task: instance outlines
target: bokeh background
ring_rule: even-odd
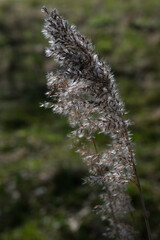
[[[45,76],[47,72],[57,67],[52,59],[45,59],[44,50],[48,43],[41,33],[43,22],[43,15],[40,10],[43,5],[54,7],[73,24],[77,25],[78,29],[92,40],[99,55],[110,64],[115,75],[121,95],[126,105],[128,116],[134,124],[131,128],[135,145],[137,165],[146,204],[150,218],[153,240],[160,240],[160,164],[159,160],[160,154],[160,63],[160,0],[154,0],[105,0],[14,0],[0,0],[0,145],[0,240],[90,240],[103,239],[102,235],[104,226],[99,217],[91,210],[99,201],[97,197],[99,190],[82,184],[88,173],[87,168],[78,155],[70,147],[70,141],[66,136],[71,130],[65,117],[55,115],[51,111],[39,107],[40,103],[45,102],[46,83]],[[141,240],[147,239],[145,226],[138,193],[135,187],[128,185],[128,191],[132,198],[133,204],[136,209],[133,217],[135,226],[139,231]],[[103,145],[106,141],[100,138],[99,142]]]

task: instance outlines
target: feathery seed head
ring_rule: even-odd
[[[109,236],[122,240],[133,239],[134,231],[130,226],[122,223],[122,220],[127,213],[133,211],[129,197],[126,192],[126,183],[135,181],[135,174],[132,167],[131,154],[133,151],[131,147],[131,142],[127,128],[130,122],[124,119],[125,112],[123,103],[119,97],[114,78],[110,71],[110,67],[100,60],[94,51],[91,42],[77,31],[75,26],[71,25],[60,15],[55,8],[50,13],[47,8],[43,6],[42,11],[46,13],[45,22],[43,32],[46,38],[49,38],[49,46],[46,50],[46,57],[53,57],[60,64],[61,68],[59,72],[55,73],[49,73],[47,76],[47,85],[49,90],[47,94],[55,103],[49,104],[54,112],[67,115],[71,126],[75,128],[69,136],[74,139],[78,147],[77,151],[81,154],[84,160],[87,164],[89,168],[90,176],[87,181],[92,184],[97,184],[101,186],[103,194],[101,196],[103,203],[98,210],[103,218],[107,218],[110,223]],[[96,132],[110,135],[112,142],[111,146],[102,152],[98,153],[95,136]],[[89,145],[83,142],[85,138]],[[89,148],[92,143],[93,147]]]

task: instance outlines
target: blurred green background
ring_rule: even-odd
[[[121,95],[126,105],[128,116],[134,124],[131,128],[135,145],[138,173],[139,173],[146,204],[150,218],[153,240],[160,240],[160,190],[159,186],[160,176],[160,92],[160,20],[159,16],[160,8],[160,0],[132,0],[128,1],[122,0],[21,0],[0,0],[0,112],[0,240],[90,240],[103,239],[102,235],[105,225],[92,210],[99,201],[97,197],[99,190],[82,184],[85,177],[88,173],[87,168],[78,155],[70,147],[70,141],[66,136],[71,131],[66,118],[54,114],[50,111],[39,107],[40,103],[45,101],[46,84],[45,73],[57,67],[52,59],[46,59],[44,55],[44,48],[48,45],[41,32],[43,21],[43,15],[40,10],[43,5],[50,7],[56,7],[63,16],[78,27],[80,31],[91,39],[96,47],[98,54],[110,64],[117,80]],[[134,186],[129,186],[128,191],[132,198],[133,204],[136,209],[134,216],[134,225],[139,231],[141,240],[147,239],[145,226],[138,193]],[[99,139],[100,144],[105,144],[105,139]]]

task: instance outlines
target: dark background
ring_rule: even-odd
[[[46,59],[44,55],[44,48],[48,45],[41,32],[43,24],[43,15],[40,10],[43,5],[57,8],[61,14],[78,27],[80,31],[92,40],[99,55],[111,65],[122,97],[126,105],[128,116],[134,124],[131,128],[136,153],[137,165],[152,230],[153,240],[160,240],[160,191],[159,187],[160,175],[160,164],[159,160],[160,152],[160,74],[159,70],[160,60],[160,20],[159,16],[160,8],[159,0],[146,1],[136,0],[98,0],[22,0],[17,1],[1,0],[0,5],[0,240],[90,240],[103,239],[102,235],[104,226],[99,217],[92,210],[98,201],[97,195],[99,190],[82,184],[85,177],[88,173],[87,168],[78,155],[70,147],[70,141],[66,136],[71,131],[66,118],[54,114],[50,111],[39,107],[40,103],[45,101],[46,83],[45,74],[56,67],[53,59]],[[133,204],[136,209],[134,216],[134,224],[140,233],[140,239],[147,239],[145,226],[138,193],[135,187],[128,185],[128,191],[132,198]],[[103,139],[99,139],[100,144],[104,144]]]

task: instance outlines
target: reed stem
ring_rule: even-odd
[[[139,191],[142,208],[143,214],[145,220],[147,231],[148,239],[151,240],[152,240],[151,236],[151,232],[148,216],[145,204],[144,198],[142,192],[141,186],[139,178],[136,167],[134,160],[133,154],[131,149],[131,145],[129,140],[127,130],[125,126],[125,123],[124,125],[125,131],[127,143],[129,152],[130,152],[131,160],[132,160],[132,164],[136,179],[136,185]]]

